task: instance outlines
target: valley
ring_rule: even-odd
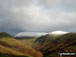
[[[1,56],[6,57],[60,57],[59,53],[66,53],[64,52],[69,53],[69,52],[72,53],[72,52],[76,53],[76,33],[72,32],[64,34],[50,34],[50,33],[43,36],[37,37],[30,37],[32,38],[28,37],[30,38],[27,37],[17,38],[10,36],[8,33],[2,32],[0,34],[0,57],[3,57]],[[64,57],[76,57],[76,55],[72,56],[61,56]]]

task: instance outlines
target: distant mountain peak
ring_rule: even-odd
[[[70,32],[60,31],[54,31],[48,34],[57,34],[55,35],[64,34],[68,33]]]

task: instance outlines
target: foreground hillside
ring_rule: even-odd
[[[10,57],[8,56],[13,57],[42,57],[42,54],[39,52],[35,50],[31,47],[25,44],[24,44],[17,40],[11,37],[9,34],[3,32],[1,33],[0,34],[0,57],[3,56]],[[6,38],[6,36],[7,36],[7,37]]]
[[[45,57],[60,57],[59,53],[64,52],[76,52],[76,33],[69,33],[65,34],[59,35],[50,34],[43,36],[39,38],[34,42],[33,47],[35,49],[42,52],[44,56]],[[70,57],[69,55],[68,57]],[[74,57],[76,57],[75,55]]]

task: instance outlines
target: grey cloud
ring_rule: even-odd
[[[63,5],[61,6],[65,9],[69,9],[66,11],[70,11],[68,10],[72,11],[76,11],[76,2],[75,4],[76,0],[63,0],[61,4]]]
[[[65,8],[65,10],[63,10],[61,9],[60,5],[64,6],[63,5],[66,7],[67,4],[72,6],[73,8],[76,4],[75,5],[71,5],[76,1],[73,1],[69,0],[69,2],[67,3],[68,0],[66,1],[60,0],[53,0],[55,1],[51,0],[39,0],[41,1],[37,0],[0,0],[0,29],[1,31],[5,31],[10,33],[13,34],[24,31],[30,31],[35,32],[35,31],[39,32],[37,31],[47,32],[55,30],[59,30],[70,31],[76,31],[76,30],[72,28],[76,28],[75,25],[76,27],[75,23],[76,25],[76,11],[72,11],[74,10],[67,12],[68,11],[64,11],[70,9],[68,8],[69,9]],[[49,8],[46,7],[50,6],[49,7]]]
[[[44,6],[53,8],[54,7],[58,6],[61,2],[63,0],[40,0],[40,4],[44,5]]]

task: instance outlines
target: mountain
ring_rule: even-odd
[[[10,36],[8,33],[2,32],[0,34],[0,57],[3,57],[1,56],[6,57],[60,57],[60,55],[59,53],[69,52],[67,53],[71,52],[75,52],[76,54],[76,33],[72,32],[57,31],[53,31],[55,32],[51,32],[44,34],[46,35],[41,35],[41,32],[39,35],[41,36],[35,36],[38,38],[33,37],[35,38],[27,38],[23,39],[23,38],[19,40],[14,38],[15,37]],[[64,56],[62,57],[66,57],[68,56]],[[30,34],[27,35],[30,36]],[[69,55],[68,57],[70,57]],[[75,55],[74,57],[76,57]]]
[[[28,45],[21,42],[10,36],[9,34],[5,33],[1,32],[3,33],[0,33],[0,37],[1,35],[0,40],[0,57],[4,57],[2,56],[7,57],[43,57],[43,55],[39,52],[34,49]]]
[[[43,36],[49,33],[37,32],[21,32],[15,35],[16,38],[30,38]]]
[[[42,33],[42,32],[23,32],[23,33],[18,33],[15,38],[18,40],[29,45],[32,46],[33,43],[34,43],[35,40],[38,38],[42,36],[44,36],[48,34],[52,34],[52,35],[55,34],[55,35],[58,35],[58,34],[64,34],[69,32],[64,32],[64,31],[53,31],[53,32],[49,32],[49,33]],[[33,35],[33,36],[30,36],[30,35]],[[39,37],[36,36],[39,35]],[[23,35],[25,35],[24,37]],[[23,36],[23,37],[22,37]]]
[[[22,43],[26,43],[28,45],[32,46],[32,45],[37,38],[41,36],[43,36],[49,33],[39,32],[21,32],[15,35],[15,39],[16,39],[22,42]]]
[[[56,32],[48,34],[49,35],[42,36],[40,37],[34,42],[32,47],[37,50],[41,52],[44,56],[45,57],[60,57],[59,53],[64,52],[76,52],[76,33],[71,32],[69,33],[66,32],[66,33],[59,31],[61,32],[57,31]],[[59,32],[59,33],[58,34],[58,32]],[[74,57],[75,57],[75,56],[74,55]]]
[[[5,32],[0,32],[0,38],[3,37],[12,37],[12,36]]]

